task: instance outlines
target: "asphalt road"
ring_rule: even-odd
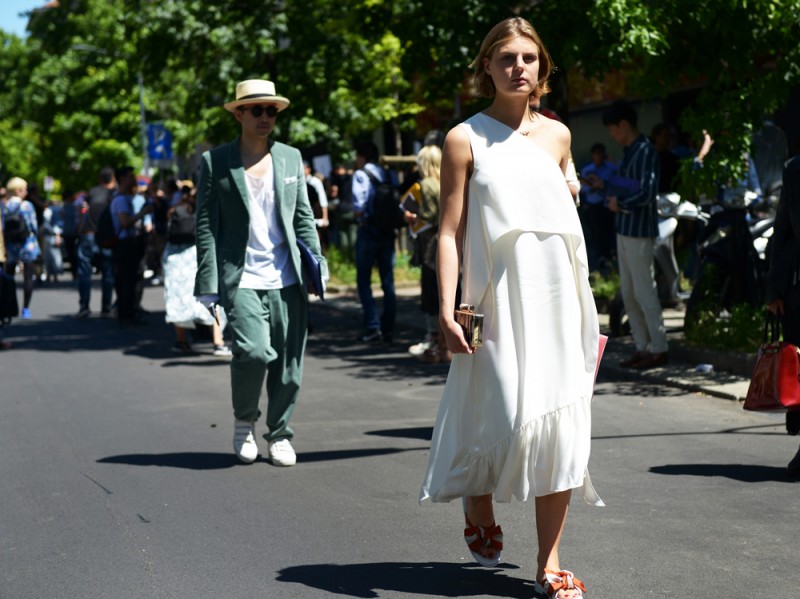
[[[417,495],[428,457],[429,437],[447,367],[420,365],[404,353],[415,334],[401,335],[394,346],[368,347],[352,342],[359,323],[354,315],[313,306],[314,333],[309,342],[304,389],[293,420],[298,466],[279,469],[262,460],[241,466],[231,453],[232,422],[227,361],[211,356],[208,342],[196,346],[205,353],[189,357],[171,355],[172,333],[163,322],[161,288],[147,289],[144,305],[151,310],[149,326],[120,331],[113,322],[96,317],[76,322],[77,292],[66,283],[35,291],[32,321],[16,321],[4,334],[16,347],[0,354],[0,497],[0,598],[120,598],[533,597],[535,546],[533,505],[516,503],[499,505],[496,518],[505,530],[504,565],[486,570],[473,563],[462,540],[460,505],[417,505]],[[798,484],[784,475],[785,465],[797,449],[797,440],[784,435],[782,418],[745,413],[733,402],[635,382],[608,379],[601,370],[594,410],[592,478],[607,508],[588,507],[575,497],[562,546],[562,564],[588,583],[590,599],[637,599],[649,597],[800,597]]]

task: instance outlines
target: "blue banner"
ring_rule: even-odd
[[[172,160],[173,156],[172,145],[172,134],[163,124],[155,123],[150,123],[147,130],[148,142],[148,157],[152,160]]]

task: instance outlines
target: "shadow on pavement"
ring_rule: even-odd
[[[405,331],[402,336],[396,336],[393,343],[370,345],[357,340],[358,330],[346,329],[340,321],[316,319],[314,334],[309,335],[307,353],[321,360],[337,359],[346,363],[337,365],[337,370],[347,372],[354,378],[361,380],[402,381],[412,377],[428,379],[425,385],[440,385],[446,379],[450,364],[424,364],[407,352],[408,346],[419,341],[416,332]]]
[[[365,432],[366,435],[380,436],[394,438],[406,438],[423,440],[428,441],[432,440],[433,427],[411,427],[413,428],[397,429],[389,429]]]
[[[214,470],[225,469],[243,464],[231,453],[193,452],[179,452],[159,454],[124,454],[98,459],[96,463],[107,464],[122,464],[134,466],[152,466],[193,470]],[[391,448],[358,449],[312,452],[298,452],[297,457],[298,463],[323,462],[337,460],[345,460],[388,455],[413,451],[428,451],[429,447],[425,447],[405,449]],[[268,462],[265,458],[260,456],[256,462]]]
[[[342,450],[311,452],[301,452],[297,454],[298,462],[320,462],[338,460],[346,460],[358,458],[370,457],[388,455],[413,451],[427,451],[431,448],[424,447],[404,449],[396,448],[382,448],[362,449]]]
[[[152,311],[145,316],[146,324],[121,329],[116,320],[95,316],[82,320],[77,320],[73,316],[62,314],[14,324],[12,337],[15,349],[30,349],[38,351],[68,352],[73,351],[118,351],[122,354],[163,361],[162,367],[183,366],[227,366],[231,359],[213,357],[210,342],[199,341],[206,346],[189,355],[176,354],[171,350],[175,340],[172,326],[165,323],[164,311]]]
[[[653,467],[648,471],[656,474],[700,476],[707,477],[723,477],[747,483],[772,482],[782,482],[793,483],[799,481],[795,478],[790,476],[785,468],[767,466],[734,464],[679,464]]]
[[[515,598],[533,596],[533,582],[509,576],[510,571],[520,569],[512,565],[503,565],[495,569],[488,569],[451,563],[431,562],[414,563],[408,562],[381,562],[343,565],[326,564],[295,566],[280,570],[276,579],[281,582],[296,583],[332,594],[366,598],[380,597],[380,591],[389,591],[406,595],[453,597],[489,596]]]
[[[97,463],[134,465],[135,466],[152,466],[176,468],[195,470],[214,470],[230,468],[234,466],[242,464],[233,453],[191,452],[180,452],[178,453],[154,454],[131,454],[111,456],[97,460]]]

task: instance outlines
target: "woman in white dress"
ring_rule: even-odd
[[[563,124],[528,111],[529,95],[545,95],[552,63],[537,33],[525,19],[513,18],[499,23],[488,33],[473,64],[477,92],[493,99],[491,106],[450,131],[445,139],[441,175],[441,212],[438,253],[440,317],[446,344],[454,355],[435,426],[428,469],[419,498],[441,503],[463,498],[466,520],[465,539],[475,559],[483,565],[497,565],[502,547],[502,531],[494,522],[493,501],[535,500],[538,556],[535,578],[537,589],[553,599],[583,598],[584,584],[560,565],[558,551],[572,490],[581,488],[585,502],[602,506],[588,475],[591,428],[591,403],[599,340],[597,316],[589,284],[586,252],[580,224],[564,174],[569,160],[570,132]],[[453,317],[456,288],[461,269],[463,301],[485,315],[483,347],[471,348]]]

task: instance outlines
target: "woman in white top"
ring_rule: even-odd
[[[599,343],[597,316],[588,280],[586,253],[580,224],[564,175],[569,159],[570,133],[563,124],[528,111],[528,96],[547,94],[551,61],[535,29],[522,18],[510,18],[496,25],[488,34],[473,65],[477,92],[493,99],[491,106],[450,131],[445,139],[441,176],[441,212],[438,253],[440,317],[446,344],[454,356],[434,430],[429,466],[419,499],[443,503],[463,497],[467,524],[464,537],[475,559],[483,565],[497,565],[502,547],[502,531],[494,522],[493,503],[534,498],[539,552],[535,576],[537,588],[554,599],[583,598],[584,585],[559,563],[558,549],[573,488],[582,490],[583,499],[592,505],[603,505],[592,486],[587,470],[591,432],[590,408]],[[485,315],[483,347],[470,348],[453,314],[460,267],[463,272],[461,300]]]

